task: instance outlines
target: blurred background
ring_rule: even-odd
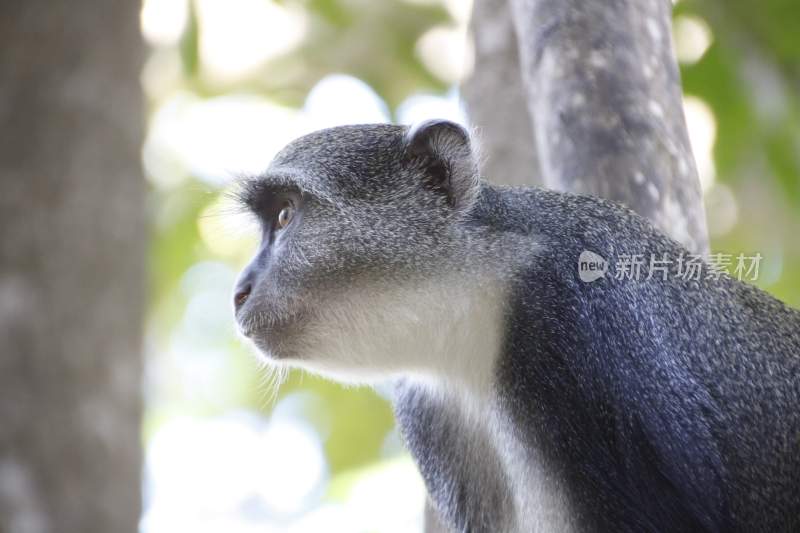
[[[459,98],[459,84],[471,75],[474,50],[469,30],[470,0],[144,0],[140,10],[127,9],[125,16],[138,17],[139,35],[124,37],[128,43],[144,40],[139,57],[143,124],[141,158],[146,180],[146,222],[150,242],[142,252],[149,276],[140,291],[144,309],[143,511],[141,533],[208,532],[421,532],[425,489],[396,432],[385,391],[347,388],[296,371],[282,377],[260,366],[249,347],[235,334],[230,301],[233,281],[256,247],[257,231],[224,196],[236,176],[260,172],[283,145],[305,132],[346,123],[387,122],[407,123],[436,116],[467,122]],[[704,192],[713,252],[762,254],[757,285],[797,308],[800,304],[800,6],[794,0],[682,0],[675,5],[674,36],[685,88],[685,111]],[[0,46],[17,38],[36,51],[51,33],[61,31],[58,21],[35,35],[22,35],[23,20],[0,16]],[[24,64],[2,64],[0,112],[7,113],[25,95],[7,92],[12,80],[28,75]],[[0,495],[17,495],[27,476],[13,461],[0,459]],[[0,314],[27,301],[25,290],[6,282],[0,285]],[[89,13],[80,16],[95,23],[70,29],[88,39],[115,12]],[[10,419],[25,389],[6,397],[2,420]],[[70,98],[98,98],[98,92],[79,84],[70,89]],[[110,54],[120,36],[111,34],[91,53]],[[25,127],[21,119],[4,123],[6,142]],[[8,195],[0,204],[9,211],[26,207]],[[79,134],[68,120],[58,125],[63,136]],[[57,72],[38,86],[63,83]],[[4,170],[20,148],[5,151]],[[78,69],[82,58],[70,56],[63,61]],[[121,117],[116,132],[137,118]],[[35,527],[8,531],[46,531]]]

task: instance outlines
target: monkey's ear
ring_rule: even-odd
[[[475,157],[468,132],[461,126],[451,121],[435,119],[419,123],[409,128],[406,134],[406,153],[423,170],[425,185],[446,196],[448,203],[459,212],[467,212],[476,199],[479,189],[479,174]]]

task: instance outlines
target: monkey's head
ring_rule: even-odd
[[[430,354],[414,343],[443,342],[429,337],[452,316],[460,316],[453,293],[464,292],[463,281],[456,273],[464,269],[464,230],[481,186],[469,138],[465,129],[448,121],[430,121],[411,128],[389,125],[354,125],[322,130],[303,137],[283,148],[263,175],[244,181],[239,195],[246,208],[256,216],[262,228],[262,240],[255,256],[239,277],[234,296],[236,319],[242,333],[251,340],[269,360],[356,381],[367,380],[398,370],[412,369]]]

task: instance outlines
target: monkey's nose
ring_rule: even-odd
[[[252,290],[252,284],[249,282],[245,282],[238,285],[235,290],[234,297],[234,306],[237,313],[241,306],[246,302],[250,295]]]

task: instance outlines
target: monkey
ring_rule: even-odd
[[[688,251],[627,207],[603,199],[534,188],[493,186],[479,174],[475,144],[466,128],[446,120],[431,120],[411,127],[381,124],[342,126],[310,133],[285,146],[262,174],[243,181],[236,196],[261,224],[261,245],[237,281],[233,296],[237,326],[271,365],[304,369],[349,384],[392,383],[393,404],[400,431],[420,471],[435,510],[450,530],[460,532],[739,532],[800,530],[800,313],[757,288],[724,273],[689,277],[679,267]],[[581,253],[613,265],[632,255],[673,259],[668,266],[638,279],[604,273],[600,264],[592,281],[581,279]]]

